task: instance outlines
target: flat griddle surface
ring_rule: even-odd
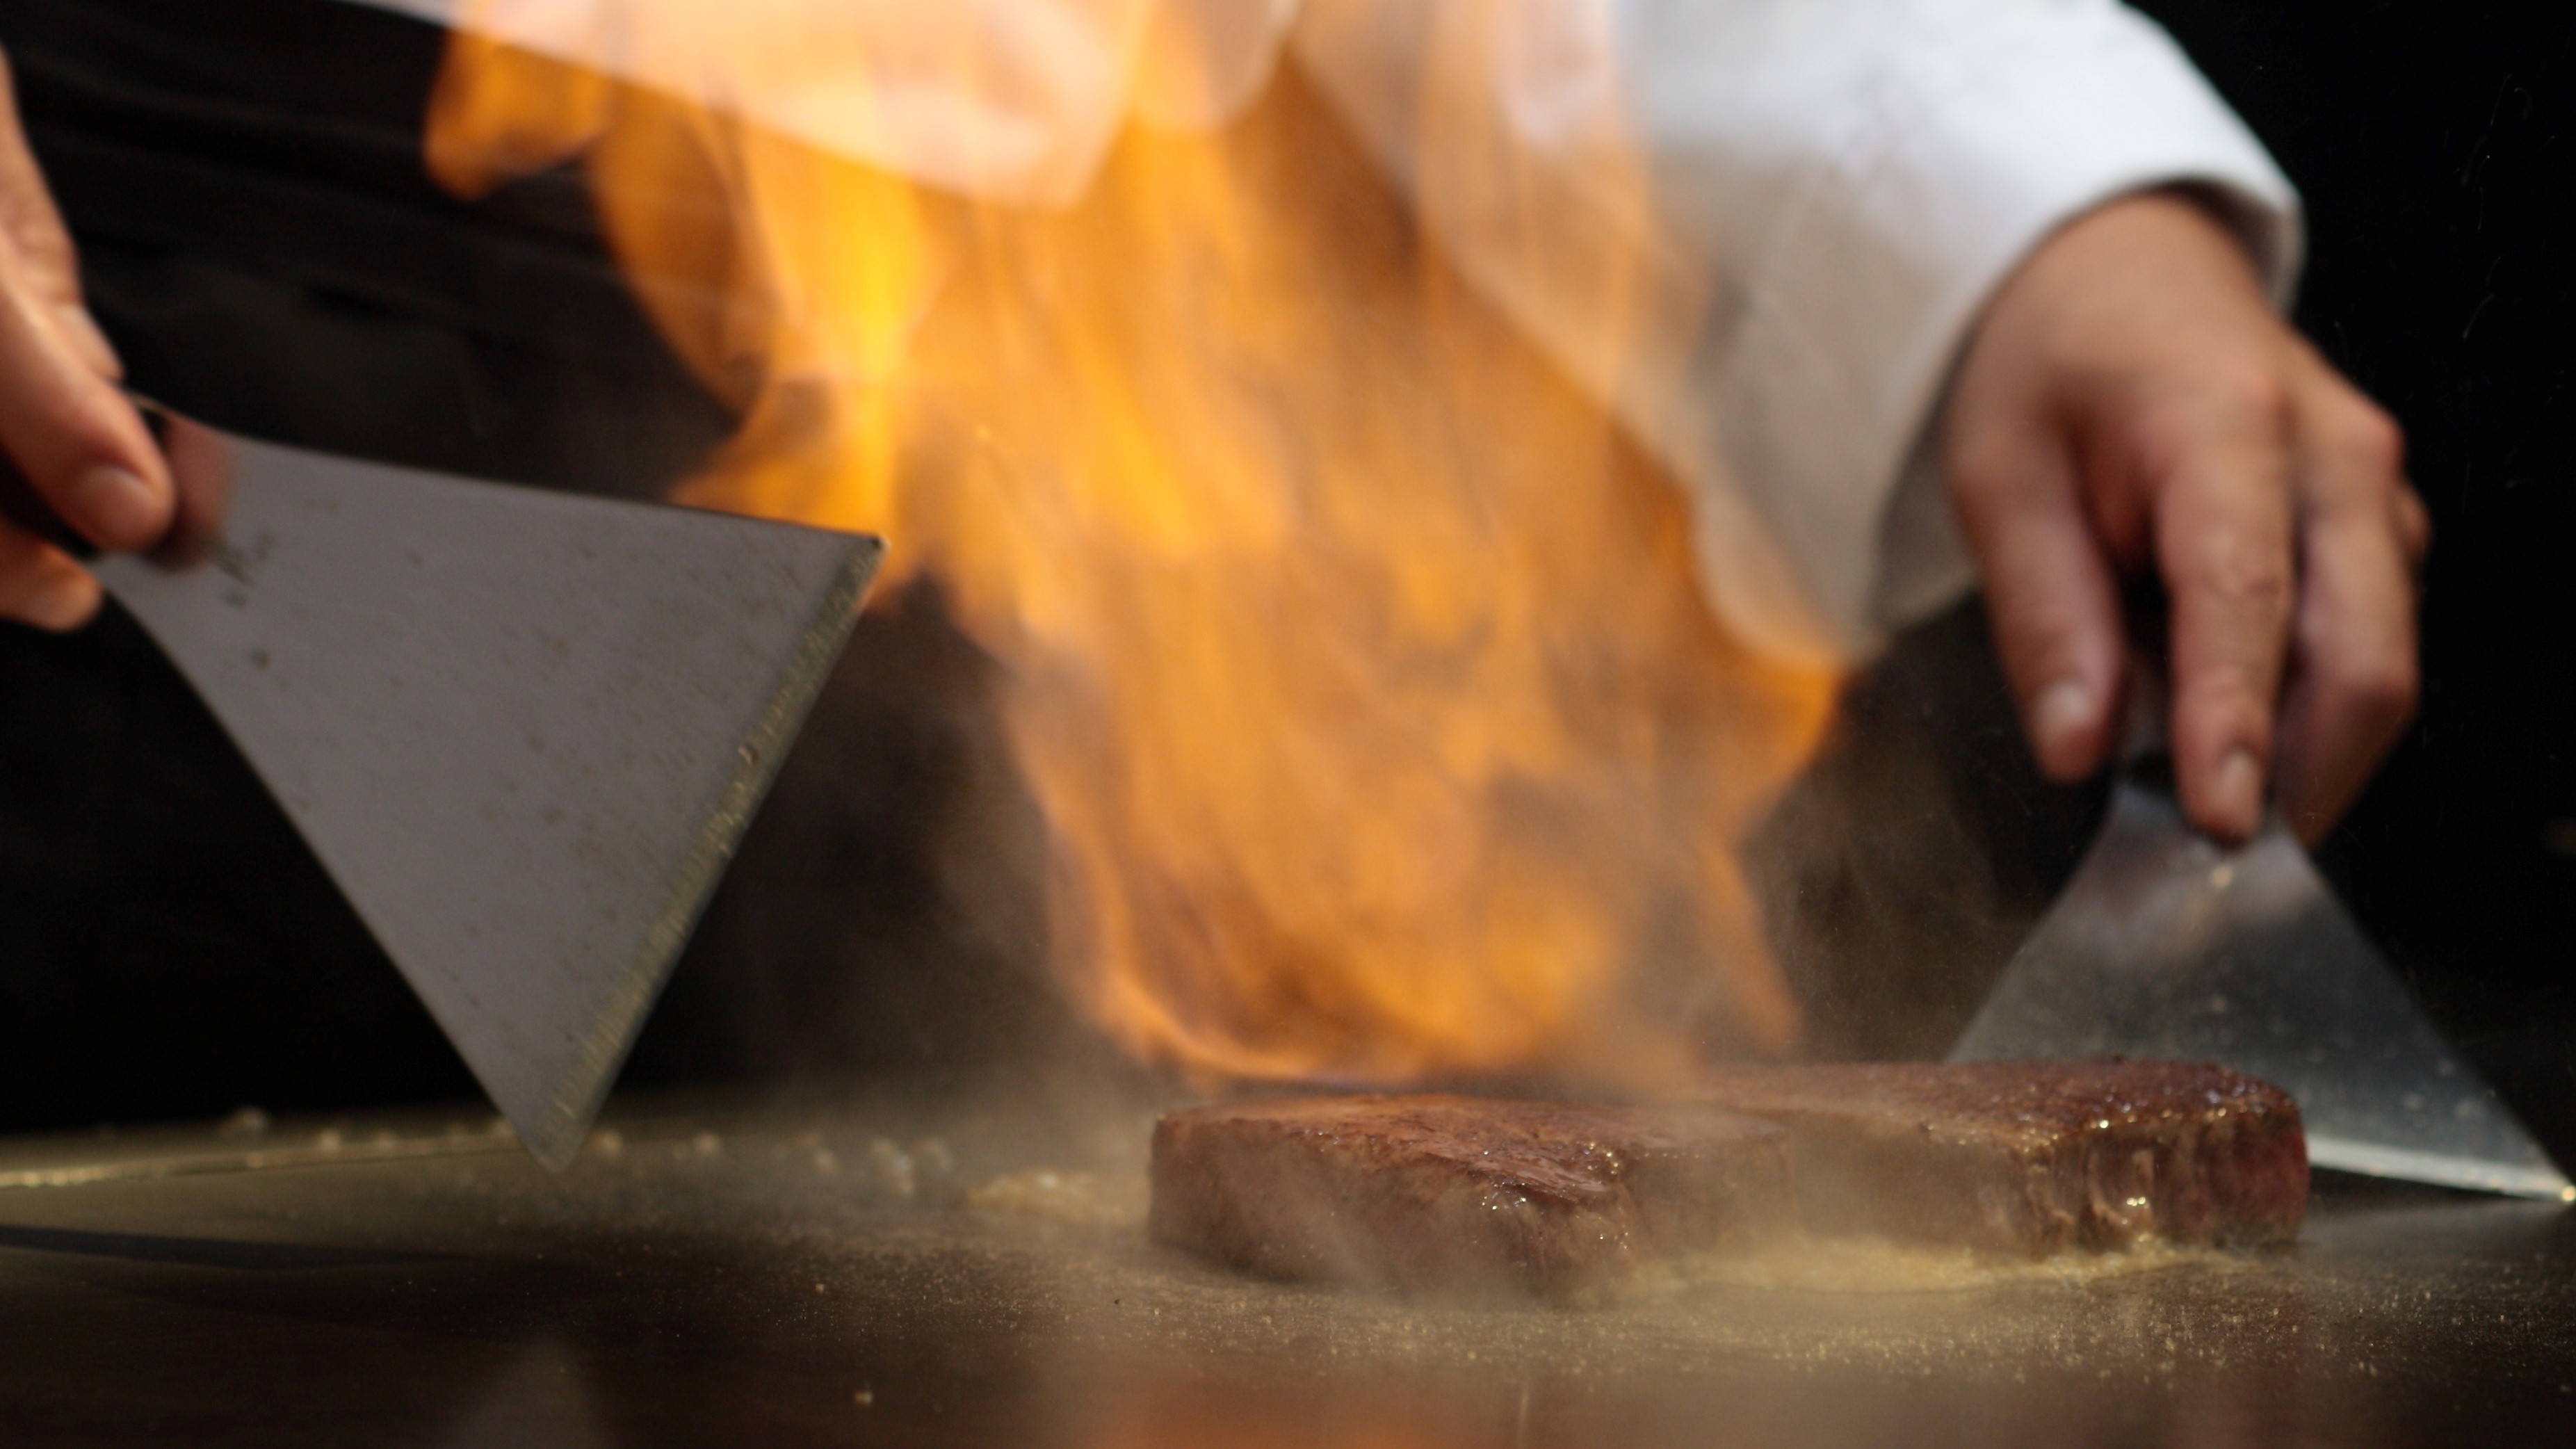
[[[1592,1306],[1440,1303],[1248,1279],[1148,1245],[1133,1225],[967,1208],[960,1192],[1014,1168],[1088,1168],[1117,1196],[1140,1170],[1146,1119],[1131,1110],[838,1109],[630,1113],[619,1154],[591,1152],[559,1179],[459,1128],[353,1123],[225,1141],[0,1145],[0,1171],[65,1162],[59,1185],[0,1189],[0,1379],[7,1441],[449,1445],[830,1444],[1426,1449],[1546,1445],[1988,1445],[2560,1443],[2576,1417],[2576,1220],[2553,1207],[2343,1184],[2324,1189],[2299,1249],[2068,1280],[2039,1275],[1906,1293],[1677,1284]],[[935,1135],[956,1161],[917,1156],[913,1196],[897,1196],[884,1153]],[[1075,1219],[1099,1197],[1032,1198]]]

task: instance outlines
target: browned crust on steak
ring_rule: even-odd
[[[1774,1121],[1790,1129],[1801,1220],[1812,1232],[1865,1232],[2043,1255],[2073,1245],[2104,1248],[2151,1236],[2193,1244],[2264,1244],[2294,1239],[2303,1218],[2310,1174],[2297,1106],[2281,1089],[2210,1064],[2108,1060],[2070,1063],[1865,1064],[1725,1069],[1711,1073],[1702,1100],[1725,1110]]]
[[[1154,1133],[1149,1230],[1154,1238],[1264,1274],[1455,1291],[1518,1286],[1554,1293],[1618,1275],[1639,1259],[1778,1231],[1791,1216],[1785,1132],[1703,1107],[1591,1107],[1440,1096],[1356,1096],[1237,1102],[1166,1115]]]

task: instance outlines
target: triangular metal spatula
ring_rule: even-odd
[[[497,486],[236,439],[226,543],[204,562],[174,570],[128,557],[100,561],[98,575],[195,685],[534,1155],[557,1168],[573,1157],[660,986],[840,648],[883,549],[879,540],[697,511]]]
[[[2335,1169],[2529,1197],[2576,1201],[2576,1190],[2480,1078],[2443,1042],[2394,971],[2358,929],[2278,816],[2241,849],[2222,849],[2192,828],[2180,813],[2163,756],[2149,756],[2123,769],[2105,828],[2066,889],[2009,966],[1949,1058],[1958,1061],[2126,1056],[2214,1061],[2288,1089],[2300,1105],[2312,1162]]]

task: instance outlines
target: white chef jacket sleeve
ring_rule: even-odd
[[[1426,75],[1458,72],[1424,6],[1310,0],[1294,51],[1459,257],[1462,269],[1610,402],[1695,494],[1703,584],[1719,612],[1750,641],[1791,656],[1848,660],[1972,586],[1973,572],[1922,438],[1965,333],[1989,294],[2032,247],[2073,216],[2126,192],[2181,182],[2203,187],[2235,220],[2276,296],[2287,297],[2299,262],[2297,197],[2260,147],[2158,26],[2109,0],[1605,0],[1596,44],[1607,47],[1669,248],[1713,279],[1697,337],[1673,379],[1600,375],[1544,296],[1551,279],[1480,251],[1473,219],[1441,214],[1438,153],[1414,149]],[[1560,15],[1539,33],[1481,39],[1489,84],[1518,93],[1497,108],[1539,167],[1598,128],[1573,123],[1580,56],[1551,67],[1531,57],[1579,30]]]
[[[2297,201],[2287,182],[2160,29],[2110,0],[1520,0],[1495,6],[1388,0],[669,0],[361,0],[456,23],[688,94],[970,197],[1045,206],[1080,195],[1123,113],[1164,125],[1218,125],[1262,85],[1284,39],[1472,281],[1610,407],[1694,494],[1702,582],[1715,608],[1748,640],[1786,654],[1846,660],[1971,586],[1973,574],[1923,438],[1956,351],[1985,297],[2041,238],[2087,208],[2145,186],[2195,182],[2234,216],[2277,295],[2286,296],[2298,266]],[[1643,293],[1686,300],[1621,333],[1599,314]],[[746,84],[780,64],[812,85]],[[1491,177],[1508,172],[1520,194],[1497,195]]]

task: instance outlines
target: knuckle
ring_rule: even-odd
[[[2327,670],[2323,690],[2337,714],[2386,726],[2411,717],[2420,696],[2420,668],[2410,652],[2393,649],[2368,658],[2345,661]]]
[[[2138,447],[2138,460],[2148,474],[2177,478],[2191,474],[2213,457],[2258,456],[2286,448],[2295,437],[2293,396],[2288,379],[2260,359],[2222,361],[2187,388],[2176,389],[2146,403],[2134,417],[2132,434]]]
[[[2405,460],[2405,440],[2402,428],[2392,416],[2368,400],[2356,397],[2336,425],[2335,447],[2354,468],[2384,486],[2398,486]]]
[[[2421,564],[2433,541],[2433,527],[2429,512],[2417,492],[2401,479],[2392,496],[2391,503],[2400,539],[2411,562]]]
[[[2175,583],[2179,589],[2235,614],[2255,614],[2267,617],[2287,617],[2295,583],[2287,551],[2239,534],[2212,539],[2193,551],[2191,559]]]
[[[2364,399],[2354,397],[2350,406],[2337,408],[2330,418],[2316,425],[2310,445],[2315,461],[2307,471],[2310,486],[2305,490],[2309,505],[2327,514],[2381,512],[2394,519],[2401,516],[2407,487],[2403,474],[2405,444],[2402,430],[2394,419]]]
[[[2236,357],[2214,366],[2206,380],[2212,423],[2232,433],[2279,435],[2285,433],[2295,404],[2290,380],[2268,358]]]

